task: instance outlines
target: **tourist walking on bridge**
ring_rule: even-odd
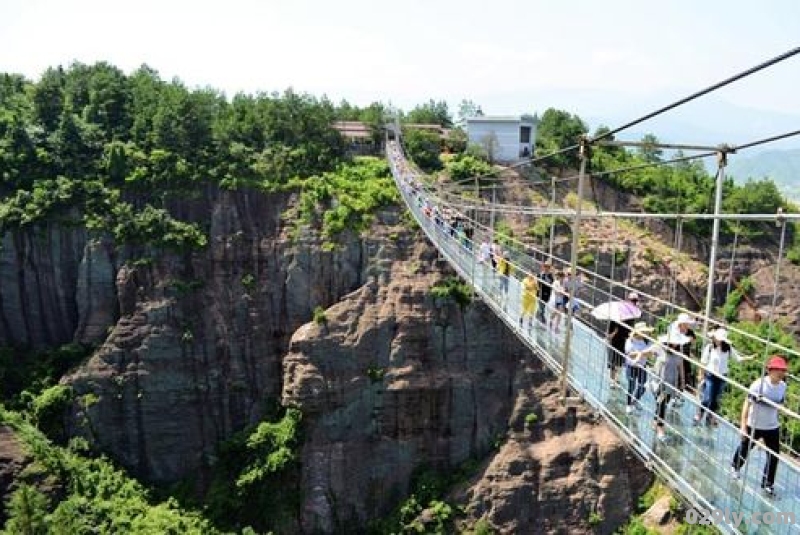
[[[610,376],[610,387],[613,389],[617,387],[619,380],[619,372],[625,361],[625,349],[632,325],[641,315],[641,311],[638,307],[639,295],[635,292],[630,292],[624,301],[615,301],[596,307],[592,314],[599,319],[605,319],[609,320],[606,338],[608,345],[608,365]],[[597,315],[598,310],[603,307],[608,309],[608,315]]]
[[[673,397],[677,397],[684,386],[685,380],[682,354],[680,352],[682,340],[677,340],[668,333],[659,337],[658,341],[662,344],[663,348],[659,350],[659,355],[654,366],[654,373],[658,380],[659,387],[655,393],[657,406],[654,421],[657,437],[663,441],[666,437],[664,426],[667,406]]]
[[[639,403],[645,391],[647,375],[646,368],[648,357],[656,352],[651,340],[645,337],[655,330],[647,326],[646,322],[638,322],[630,332],[630,336],[625,344],[625,352],[628,376],[627,402],[626,411],[629,414],[640,408]]]
[[[680,352],[686,357],[692,357],[693,353],[693,349],[696,341],[696,334],[692,328],[696,323],[688,313],[680,313],[677,318],[670,326],[668,331],[673,340],[677,340],[680,345]],[[683,358],[684,375],[687,381],[684,385],[684,390],[692,393],[696,393],[696,389],[695,376],[692,362],[687,358]]]
[[[778,355],[773,355],[766,364],[767,374],[752,383],[742,407],[740,426],[741,442],[734,455],[732,463],[733,478],[739,479],[741,466],[745,463],[753,441],[763,440],[767,450],[767,458],[764,468],[761,485],[767,495],[774,496],[774,484],[778,461],[777,455],[780,448],[780,427],[777,406],[784,403],[787,385],[784,380],[788,369],[785,359]]]
[[[555,273],[552,290],[548,304],[550,310],[549,325],[550,329],[556,334],[560,333],[561,318],[565,309],[566,299],[566,295],[563,284],[564,278],[564,273],[560,271]]]
[[[702,366],[698,374],[698,384],[702,384],[701,393],[701,404],[695,418],[695,423],[700,423],[705,415],[709,425],[716,425],[717,421],[714,416],[719,406],[719,399],[722,393],[728,371],[728,363],[731,358],[739,362],[749,360],[755,357],[743,357],[731,347],[727,332],[723,327],[710,332],[710,341],[702,351],[701,362]]]
[[[520,328],[522,328],[526,317],[528,321],[528,328],[531,329],[533,325],[535,313],[536,314],[538,286],[537,279],[530,273],[528,273],[522,283],[522,298],[521,300],[522,310],[519,321]]]
[[[547,321],[545,317],[545,310],[551,296],[554,279],[552,271],[552,266],[550,261],[545,261],[541,267],[541,272],[538,276],[539,282],[539,296],[538,313],[539,321],[544,325],[546,325]]]

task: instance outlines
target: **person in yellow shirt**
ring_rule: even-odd
[[[522,329],[524,323],[524,319],[528,318],[528,329],[532,328],[538,302],[537,298],[538,292],[538,283],[536,277],[529,273],[523,280],[522,285],[522,310],[519,321],[519,324]]]
[[[509,284],[509,280],[508,278],[510,274],[511,268],[510,264],[503,250],[498,248],[498,251],[495,256],[496,264],[496,271],[499,277],[499,288],[502,294],[501,298],[504,303],[506,301]]]

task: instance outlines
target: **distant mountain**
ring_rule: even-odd
[[[726,173],[733,177],[740,183],[745,181],[749,178],[759,179],[765,177],[770,177],[789,199],[800,202],[800,148],[790,150],[775,150],[762,152],[751,156],[743,156],[734,155],[730,157]]]

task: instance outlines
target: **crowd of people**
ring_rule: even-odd
[[[669,325],[665,333],[655,336],[655,330],[634,313],[626,318],[608,318],[606,331],[608,379],[611,389],[620,388],[623,371],[626,379],[625,412],[632,417],[641,412],[643,398],[649,387],[655,399],[652,423],[658,439],[666,439],[665,425],[667,408],[671,404],[679,405],[683,399],[682,392],[699,397],[698,410],[693,419],[696,425],[718,426],[719,401],[724,389],[731,359],[739,362],[750,359],[733,349],[726,328],[717,328],[706,335],[707,342],[700,352],[700,366],[693,366],[698,339],[695,320],[688,313],[681,313]],[[580,275],[572,279],[570,270],[555,270],[549,259],[538,263],[538,271],[513,265],[503,247],[494,241],[490,228],[486,229],[474,254],[484,277],[489,276],[496,299],[505,310],[508,302],[509,280],[519,274],[522,279],[514,287],[520,289],[519,327],[523,329],[544,328],[554,335],[560,335],[568,308],[575,312],[580,308],[577,296],[582,286]],[[775,354],[767,361],[765,375],[752,383],[742,408],[739,425],[742,439],[731,461],[731,476],[737,479],[754,441],[763,440],[768,450],[761,484],[767,495],[774,495],[774,484],[780,446],[779,406],[785,399],[787,363],[784,357]],[[449,206],[438,206],[425,192],[416,174],[408,166],[396,146],[390,143],[389,153],[398,172],[401,186],[414,200],[424,216],[430,219],[437,229],[454,239],[472,254],[475,225]],[[621,302],[621,310],[639,310],[639,294],[630,291]]]

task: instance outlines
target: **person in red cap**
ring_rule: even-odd
[[[740,427],[742,440],[733,457],[732,468],[734,478],[740,478],[739,471],[745,462],[753,440],[763,439],[764,443],[767,448],[767,459],[764,469],[761,486],[767,495],[774,496],[774,483],[778,460],[777,456],[780,446],[780,429],[777,405],[783,404],[787,386],[784,380],[788,367],[783,357],[774,354],[767,362],[767,374],[752,383],[742,409]]]

